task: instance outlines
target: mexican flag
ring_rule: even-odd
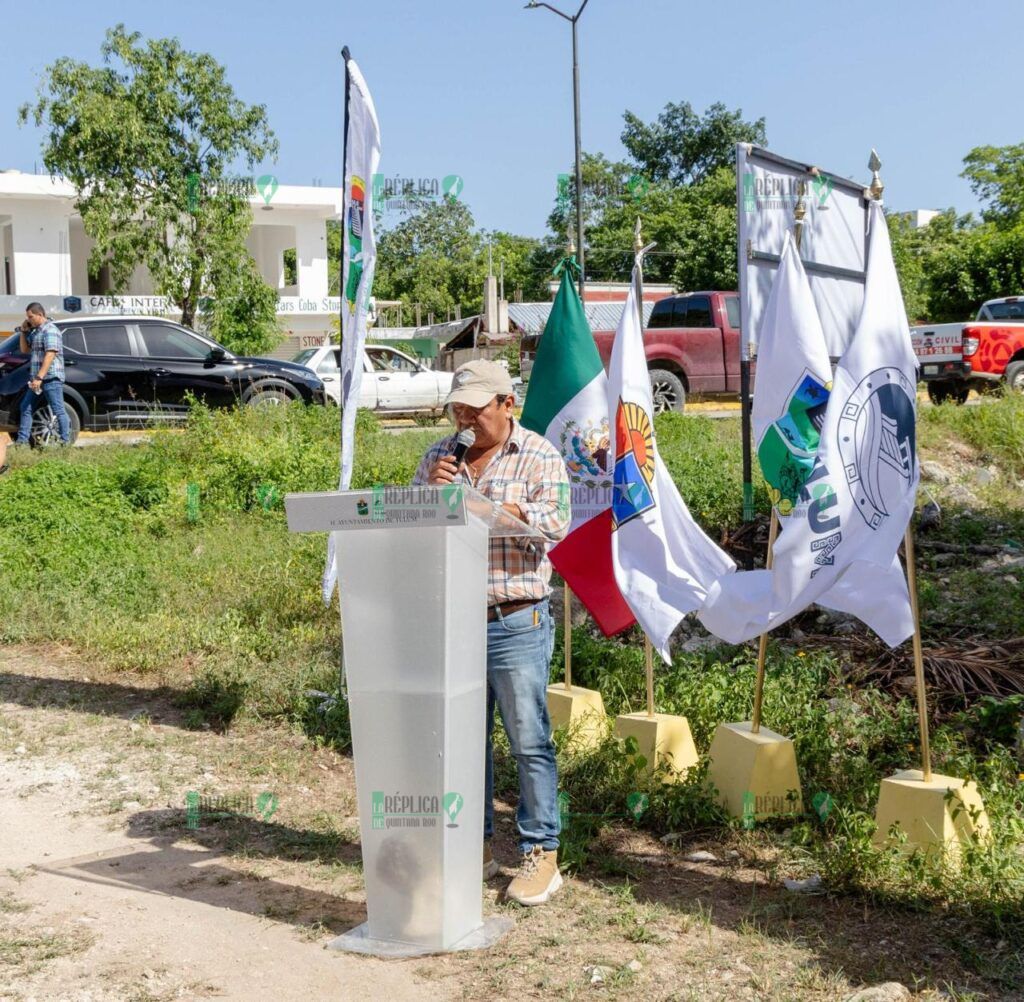
[[[561,453],[569,475],[571,514],[570,533],[549,552],[552,563],[588,610],[607,637],[622,631],[636,621],[616,585],[611,552],[611,513],[612,487],[606,374],[568,267],[562,270],[561,283],[539,343],[521,419],[521,425],[546,437]]]

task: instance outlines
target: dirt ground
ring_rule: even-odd
[[[103,675],[62,652],[5,648],[0,653],[0,999],[90,1002],[216,998],[241,1000],[464,999],[626,997],[650,1000],[843,999],[865,986],[900,981],[918,999],[1021,999],[1024,993],[999,981],[997,957],[1006,944],[983,943],[951,918],[876,908],[854,897],[797,895],[782,888],[770,864],[741,842],[688,841],[666,843],[635,830],[606,830],[588,863],[546,908],[523,910],[500,900],[512,867],[483,887],[486,913],[512,916],[515,929],[489,951],[390,962],[325,950],[330,939],[366,919],[351,761],[291,730],[256,722],[239,723],[226,734],[186,730],[174,699],[180,680]],[[274,794],[277,806],[221,819],[202,818],[190,829],[185,794],[192,789],[209,796]],[[514,862],[512,806],[501,805],[496,854],[504,864]],[[684,859],[695,850],[709,850],[717,860],[699,863]]]

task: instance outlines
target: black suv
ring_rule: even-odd
[[[296,400],[323,405],[325,397],[322,381],[306,367],[274,359],[237,357],[207,337],[165,319],[147,317],[101,316],[54,321],[63,336],[66,377],[64,394],[73,440],[80,429],[103,430],[180,422],[187,416],[186,392],[214,407],[275,404]],[[0,343],[0,428],[16,429],[29,374],[28,357],[20,352],[18,332]],[[43,405],[36,410],[32,433],[34,443],[44,444],[58,439],[57,422],[49,407]]]

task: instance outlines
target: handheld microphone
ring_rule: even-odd
[[[454,457],[457,468],[461,464],[464,457],[469,448],[474,444],[476,435],[474,431],[470,428],[466,428],[459,432],[456,439],[456,444],[452,454]]]

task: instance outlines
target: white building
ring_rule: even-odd
[[[136,272],[125,295],[111,296],[105,276],[89,277],[87,263],[94,242],[87,236],[75,204],[75,191],[69,182],[44,175],[27,174],[14,170],[0,170],[0,338],[24,319],[26,304],[37,299],[56,319],[78,311],[84,314],[142,313],[175,316],[180,312],[162,297],[155,295],[151,276],[141,266]],[[281,347],[286,351],[323,343],[340,308],[340,297],[328,295],[326,220],[340,218],[342,189],[336,187],[278,186],[265,198],[259,194],[252,195],[253,223],[246,243],[264,279],[279,293],[277,312],[290,343]],[[296,263],[294,284],[287,284],[284,253],[294,248]]]
[[[919,229],[925,227],[935,218],[941,214],[940,210],[930,209],[918,209],[909,211],[904,214],[908,219],[912,228]]]

